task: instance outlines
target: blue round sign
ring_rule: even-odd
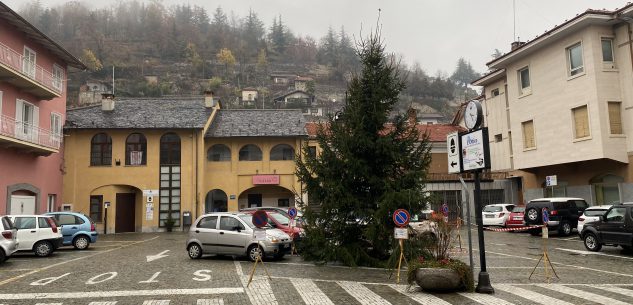
[[[393,216],[393,220],[396,225],[400,227],[404,227],[408,225],[410,219],[410,215],[408,211],[404,209],[399,209],[394,212]]]
[[[288,210],[288,214],[292,220],[293,219],[297,216],[297,209],[293,207],[292,207]]]
[[[442,206],[442,213],[445,215],[443,216],[448,216],[449,210],[448,206],[445,202]]]
[[[547,208],[543,208],[542,211],[542,215],[543,223],[546,224],[549,222],[549,212]]]
[[[262,210],[257,210],[259,211],[254,212],[252,216],[252,222],[257,228],[261,228],[266,226],[268,223],[268,216],[266,212]]]

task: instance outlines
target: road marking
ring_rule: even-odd
[[[400,293],[412,299],[420,304],[425,305],[450,305],[452,304],[447,302],[442,299],[430,294],[418,291],[408,291],[407,285],[401,285],[389,284],[388,286]]]
[[[245,289],[241,288],[227,287],[229,288],[211,288],[189,289],[168,289],[146,290],[107,291],[66,292],[58,293],[29,293],[7,294],[0,294],[0,300],[13,300],[36,299],[70,299],[93,298],[104,298],[119,297],[142,296],[173,295],[199,295],[222,294],[228,294],[243,293]]]
[[[629,257],[616,255],[603,253],[599,252],[595,252],[582,250],[578,250],[561,248],[554,248],[557,250],[569,252],[586,255],[595,255],[611,257],[615,257],[624,259],[633,260],[633,257]]]
[[[337,281],[338,285],[342,287],[346,292],[352,296],[363,305],[391,305],[391,303],[381,297],[380,296],[361,284],[356,282],[342,281]]]
[[[34,305],[63,305],[63,303],[37,303]]]
[[[171,250],[166,250],[158,254],[154,255],[150,255],[146,256],[147,262],[149,262],[162,258],[169,256],[170,255],[164,254],[166,253],[170,251]]]
[[[488,305],[488,304],[501,305],[514,305],[514,304],[493,296],[491,295],[475,293],[457,293],[460,295],[470,299],[481,304]]]
[[[552,264],[561,266],[572,267],[576,269],[581,269],[586,270],[603,273],[622,276],[629,277],[633,277],[633,275],[631,274],[627,274],[609,271],[598,269],[581,266],[565,264],[556,262],[552,262]],[[529,260],[536,261],[540,260],[536,258],[525,257],[521,256],[495,252],[490,251],[486,251],[486,253],[490,253],[500,255],[511,257],[519,258]]]
[[[87,305],[116,305],[117,303],[117,301],[106,301],[104,302],[92,302]]]
[[[144,305],[168,305],[170,304],[170,300],[147,300],[142,303]]]
[[[594,302],[605,305],[630,305],[629,303],[621,302],[621,301],[604,296],[588,292],[578,289],[567,287],[563,285],[559,284],[536,284],[536,286],[563,293],[567,294],[588,300]]]
[[[318,287],[312,280],[308,279],[300,279],[291,281],[297,291],[303,300],[307,305],[335,305]]]
[[[633,297],[633,290],[617,287],[598,286],[594,287],[597,288],[624,295],[631,297]]]
[[[249,298],[252,305],[277,305],[278,303],[267,278],[262,276],[254,276],[252,281],[250,287],[247,287],[248,283],[248,276],[244,275],[242,268],[239,261],[234,260],[234,264],[239,278],[243,288],[239,288],[244,290]]]
[[[495,284],[494,288],[519,296],[540,304],[547,305],[553,304],[562,305],[574,305],[571,303],[567,302],[554,298],[529,290],[507,284]]]
[[[112,249],[80,257],[50,265],[40,268],[31,271],[2,281],[0,281],[0,286],[6,284],[35,273],[52,268],[58,266],[71,262],[91,257],[104,253],[113,251],[131,246],[149,241],[159,238],[159,235],[149,239],[139,241],[125,245]]]
[[[223,299],[198,299],[196,305],[224,305],[224,303]]]
[[[0,270],[0,272],[19,272],[28,271],[35,270],[33,269],[8,269],[6,270]]]

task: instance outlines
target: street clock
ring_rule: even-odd
[[[482,107],[479,101],[473,100],[468,103],[464,112],[464,120],[466,127],[470,130],[477,128],[481,125],[483,118]]]

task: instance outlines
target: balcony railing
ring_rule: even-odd
[[[10,137],[49,148],[59,150],[61,144],[62,138],[61,134],[54,133],[49,130],[41,128],[25,122],[17,121],[13,118],[4,115],[0,115],[0,135]]]
[[[63,80],[58,77],[54,77],[53,73],[44,69],[40,66],[29,60],[25,59],[23,55],[5,45],[0,42],[0,63],[8,66],[16,72],[25,77],[31,79],[42,86],[60,95],[62,94],[63,84]]]

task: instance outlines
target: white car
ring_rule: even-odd
[[[61,229],[57,224],[55,220],[52,216],[42,215],[8,215],[11,219],[17,231],[18,251],[33,251],[36,256],[44,257],[50,255],[58,248],[62,246],[63,240]]]
[[[16,239],[17,231],[13,225],[9,217],[3,215],[0,219],[0,264],[7,260],[13,253],[17,251],[17,247],[18,243]]]
[[[501,204],[495,204],[487,205],[483,208],[482,213],[483,226],[505,226],[507,220],[511,212],[515,205],[513,204],[507,204],[503,203]]]
[[[578,234],[582,233],[583,228],[586,223],[593,222],[600,220],[600,216],[603,216],[612,205],[603,205],[599,206],[595,206],[589,207],[584,211],[583,215],[579,217],[577,226]]]

